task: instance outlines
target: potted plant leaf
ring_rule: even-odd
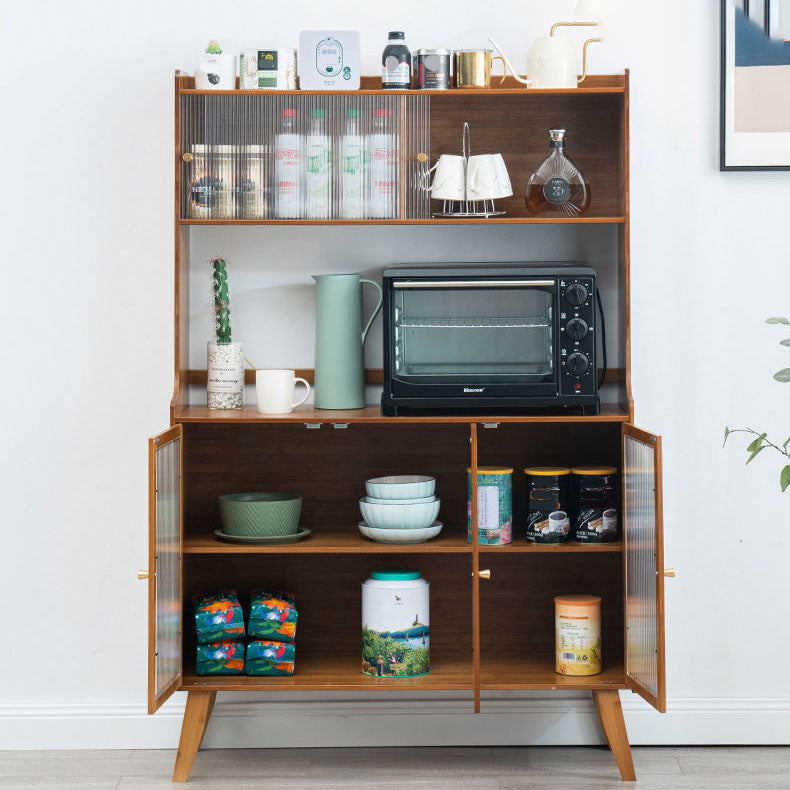
[[[216,341],[208,341],[207,354],[207,404],[209,409],[235,409],[244,407],[244,366],[243,347],[241,343],[232,341],[227,269],[224,257],[218,256],[211,261],[214,304]]]
[[[741,428],[735,428],[725,427],[723,446],[725,446],[730,435],[736,433],[745,433],[755,437],[746,447],[747,457],[746,463],[747,465],[760,453],[767,447],[778,453],[790,462],[790,436],[780,445],[770,440],[766,432],[760,432],[749,427]],[[784,463],[780,473],[780,488],[783,493],[790,485],[790,463]],[[784,383],[790,382],[790,368],[783,368],[775,373],[773,378],[778,381]],[[766,324],[790,326],[790,321],[785,317],[773,317],[766,320]],[[790,346],[790,338],[779,341],[782,346]]]

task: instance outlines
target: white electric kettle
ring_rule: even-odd
[[[562,26],[595,26],[596,22],[558,23],[553,24],[549,37],[536,37],[527,55],[527,79],[520,76],[498,44],[489,36],[489,40],[502,57],[506,67],[517,81],[532,88],[549,89],[575,88],[584,81],[587,75],[587,50],[590,43],[601,42],[601,38],[592,38],[585,41],[583,47],[583,71],[581,77],[577,76],[577,62],[574,42],[569,39],[554,36],[556,29]]]

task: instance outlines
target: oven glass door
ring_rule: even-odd
[[[554,279],[501,280],[393,281],[393,366],[395,378],[407,383],[426,384],[488,383],[493,384],[535,384],[555,381],[553,315],[556,287]]]

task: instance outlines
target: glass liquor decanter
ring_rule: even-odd
[[[564,153],[565,129],[553,129],[549,131],[551,153],[530,177],[526,188],[525,201],[527,210],[532,215],[546,217],[571,217],[583,215],[589,208],[591,196],[590,187],[574,164]]]

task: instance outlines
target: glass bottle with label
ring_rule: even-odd
[[[304,144],[304,173],[305,217],[311,219],[328,219],[330,210],[331,156],[331,150],[329,137],[326,133],[324,121],[324,110],[314,108],[311,112],[311,123]]]
[[[365,150],[364,139],[360,131],[359,109],[351,108],[346,111],[344,131],[340,143],[341,191],[340,216],[345,219],[360,219],[364,217],[365,201]]]
[[[401,31],[393,31],[389,33],[388,43],[382,54],[382,89],[407,90],[411,88],[412,72],[412,59],[410,50],[405,41],[405,34]]]
[[[301,202],[301,180],[302,176],[301,167],[302,146],[297,127],[296,110],[291,108],[282,109],[280,127],[275,139],[275,213],[278,218],[300,218],[302,209]]]
[[[574,164],[565,154],[565,129],[553,129],[549,131],[551,153],[530,177],[526,189],[525,201],[528,212],[533,215],[544,217],[570,217],[583,215],[589,208],[591,197],[590,187]]]
[[[368,202],[366,214],[368,218],[381,219],[393,218],[397,217],[398,197],[398,154],[397,141],[393,126],[391,109],[374,109],[373,131],[369,136],[367,143],[368,150],[369,176]]]

